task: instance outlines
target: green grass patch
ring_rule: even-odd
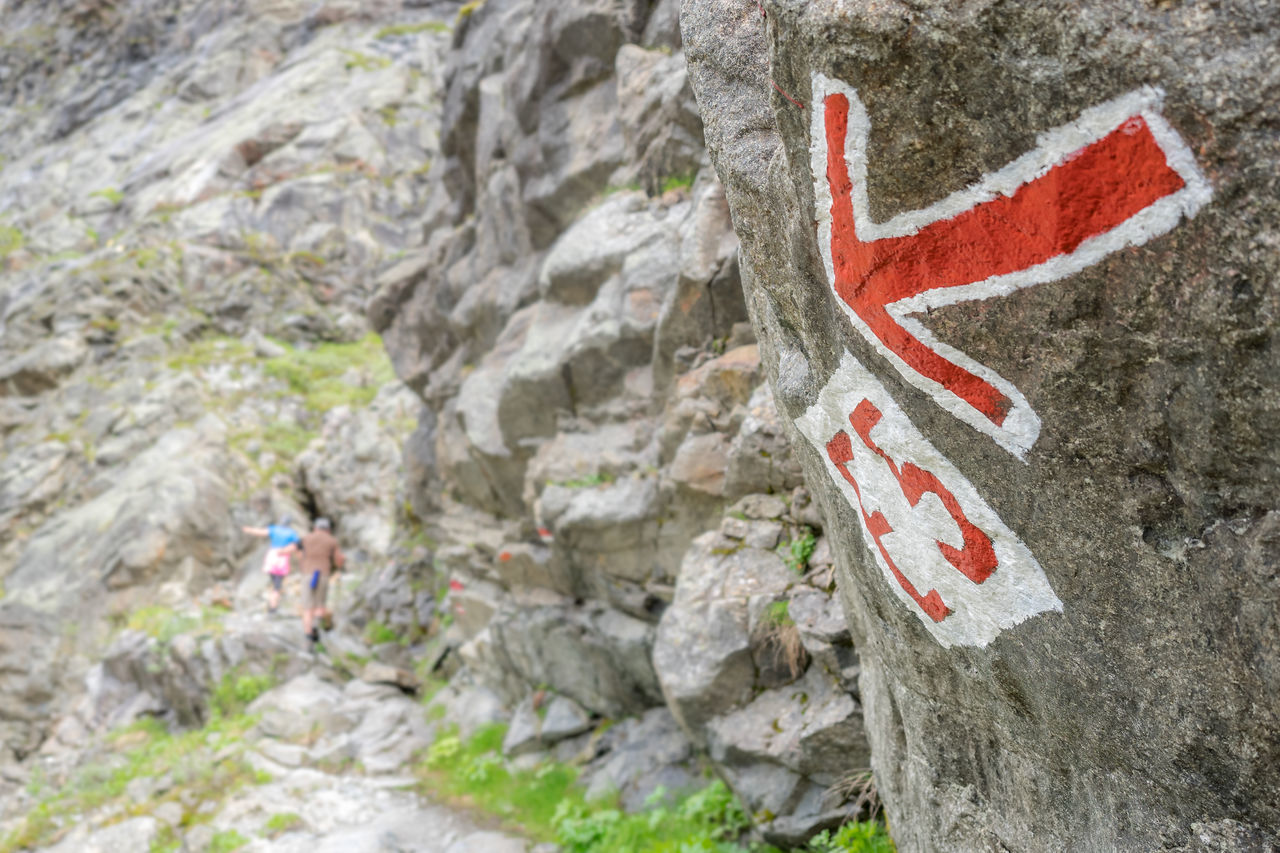
[[[388,26],[381,29],[376,33],[375,38],[379,40],[386,38],[417,34],[424,32],[433,32],[440,33],[449,31],[450,27],[443,21],[428,21],[414,24],[400,24]]]
[[[210,696],[210,708],[213,721],[232,719],[243,714],[248,705],[276,684],[276,678],[263,674],[227,673],[214,688]]]
[[[556,485],[568,488],[594,488],[614,482],[616,478],[611,472],[597,472],[578,478],[562,481],[553,482],[551,485]]]
[[[145,633],[166,645],[180,634],[196,631],[220,632],[222,625],[222,619],[227,611],[214,607],[206,607],[197,612],[180,612],[168,607],[156,605],[139,608],[130,614],[123,625],[129,629]]]
[[[846,824],[834,831],[824,831],[813,838],[802,849],[803,853],[895,853],[896,849],[885,825],[878,821],[865,821]]]
[[[18,229],[14,227],[5,225],[0,225],[0,260],[21,249],[25,242],[24,234]]]
[[[124,194],[118,189],[113,187],[109,187],[89,193],[91,198],[103,198],[113,205],[118,205],[124,200]]]
[[[286,354],[266,361],[263,370],[268,376],[281,380],[291,392],[302,396],[308,409],[318,412],[325,412],[339,405],[361,407],[370,404],[380,388],[394,379],[394,371],[378,335],[371,333],[357,341],[349,343],[324,343],[307,350],[286,347]],[[358,384],[350,382],[346,377],[352,371],[361,378]]]
[[[255,359],[252,349],[242,341],[231,337],[214,336],[195,341],[189,347],[169,358],[166,364],[173,370],[193,370],[220,364],[236,365],[249,363]],[[177,329],[177,321],[163,323],[157,330],[168,335]]]
[[[391,60],[385,57],[374,56],[349,49],[339,49],[347,58],[344,68],[348,71],[356,70],[363,71],[379,70],[387,67],[391,64]]]
[[[496,815],[509,825],[538,840],[556,842],[567,853],[677,853],[684,851],[717,851],[721,853],[765,853],[774,847],[743,847],[737,841],[749,826],[747,815],[724,784],[718,780],[699,791],[674,798],[659,790],[647,810],[634,814],[624,813],[613,800],[587,801],[583,790],[576,784],[577,770],[551,761],[527,770],[512,770],[499,754],[506,727],[500,724],[483,727],[466,741],[451,733],[440,736],[430,748],[419,772],[428,793]]]
[[[264,826],[264,833],[267,837],[272,838],[297,828],[303,823],[302,819],[298,814],[290,812],[272,814]]]
[[[770,625],[782,627],[795,624],[789,614],[789,601],[784,600],[771,603],[767,608],[764,615],[765,619]]]
[[[661,192],[664,193],[677,189],[690,189],[692,186],[697,173],[691,172],[684,174],[666,176],[661,185]]]
[[[81,768],[26,813],[15,828],[0,838],[0,853],[10,853],[53,844],[87,814],[100,808],[115,807],[124,819],[146,814],[163,802],[193,803],[193,807],[184,806],[183,827],[207,819],[207,805],[218,807],[243,787],[271,780],[251,768],[236,749],[229,756],[222,751],[228,747],[238,747],[257,719],[244,715],[214,721],[201,729],[172,734],[156,719],[146,719],[112,733],[107,739],[105,756]],[[157,779],[165,777],[171,784],[142,803],[133,801],[127,793],[129,784],[136,779]],[[172,838],[160,837],[153,850],[173,850]]]
[[[209,842],[208,853],[229,853],[242,847],[249,843],[249,840],[233,829],[216,832]]]
[[[373,620],[367,624],[364,632],[366,641],[371,645],[378,645],[386,643],[401,643],[401,637],[394,629],[379,621]]]

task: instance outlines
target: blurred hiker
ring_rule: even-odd
[[[292,556],[298,549],[301,539],[297,532],[290,526],[291,518],[285,514],[278,523],[265,528],[243,527],[243,532],[252,536],[265,537],[269,540],[269,548],[264,559],[263,570],[270,576],[271,588],[268,592],[267,603],[269,613],[275,613],[281,599],[283,580],[290,573]]]
[[[326,608],[326,600],[331,573],[342,570],[345,559],[331,530],[331,524],[327,518],[317,518],[310,533],[301,540],[302,566],[306,587],[304,594],[303,624],[304,632],[312,643],[319,642],[319,625],[324,622],[327,631],[331,625],[332,613]]]

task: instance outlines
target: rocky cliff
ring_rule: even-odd
[[[220,794],[206,809],[169,776],[94,811],[39,824],[42,779],[72,788],[122,728],[156,716],[177,729],[216,724],[227,685],[287,682],[258,701],[265,722],[244,736],[244,759],[293,785],[323,791],[335,767],[396,774],[431,740],[440,717],[464,727],[509,718],[506,754],[572,761],[593,794],[616,791],[629,809],[718,772],[771,840],[790,845],[856,814],[869,761],[858,688],[859,658],[835,596],[831,552],[766,385],[739,274],[738,246],[724,192],[707,160],[673,2],[277,3],[8,3],[0,68],[0,258],[4,296],[0,369],[5,455],[0,467],[0,733],[6,802],[0,840],[64,837],[64,845],[150,844],[191,823],[258,833],[268,814]],[[262,614],[261,549],[238,530],[282,515],[331,517],[353,561],[325,659],[309,656],[293,618]],[[413,689],[411,670],[448,681],[426,717],[399,689]],[[308,839],[333,831],[334,815],[304,811]],[[306,733],[279,721],[310,706],[325,709]],[[179,802],[155,820],[140,803]],[[212,844],[205,830],[182,840],[192,850]]]
[[[491,2],[474,11],[456,31],[445,79],[440,158],[433,166],[426,244],[383,273],[369,309],[400,375],[430,408],[407,447],[411,503],[433,539],[437,583],[449,582],[443,606],[456,659],[454,685],[475,684],[520,707],[512,729],[518,731],[529,696],[551,690],[597,718],[641,715],[688,739],[675,756],[705,753],[773,840],[792,843],[847,816],[838,783],[867,767],[856,683],[858,659],[833,597],[829,551],[765,385],[739,279],[737,244],[720,184],[705,162],[700,123],[686,78],[675,4]],[[657,784],[680,779],[659,766],[618,766],[611,782],[636,804]],[[642,753],[652,748],[647,722],[612,749]]]
[[[685,47],[711,153],[731,206],[749,307],[785,430],[823,510],[862,667],[860,683],[876,775],[898,844],[907,849],[1274,849],[1280,760],[1277,720],[1276,448],[1277,106],[1272,45],[1277,11],[1241,5],[1104,3],[736,3],[689,0],[682,11]]]

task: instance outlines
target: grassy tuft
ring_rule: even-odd
[[[386,38],[417,34],[424,32],[448,32],[450,28],[444,21],[428,21],[414,24],[401,24],[384,27],[377,32],[375,38],[379,40]]]
[[[885,825],[877,821],[865,821],[846,824],[835,831],[824,831],[816,836],[802,849],[802,853],[895,853],[896,848]]]
[[[208,853],[229,853],[240,848],[249,843],[249,840],[233,829],[216,832],[211,839],[208,848]]]
[[[267,837],[272,838],[298,828],[303,822],[301,817],[296,812],[274,813],[265,824],[264,833]]]
[[[240,716],[215,720],[204,728],[173,734],[158,720],[146,719],[113,733],[108,739],[109,754],[77,770],[71,777],[32,807],[6,835],[0,837],[0,853],[9,853],[53,844],[89,813],[107,807],[127,818],[147,813],[163,802],[174,801],[184,806],[183,826],[207,819],[208,806],[218,807],[243,787],[269,781],[251,768],[239,752],[243,737],[257,721],[253,717]],[[135,802],[127,793],[129,783],[137,779],[162,779],[167,780],[167,787],[158,788],[147,802]],[[158,838],[156,850],[172,850],[171,839]]]
[[[0,225],[0,260],[2,260],[12,253],[22,248],[24,244],[25,240],[23,233],[18,229],[12,226]]]
[[[428,751],[419,773],[430,794],[486,811],[537,840],[555,842],[567,853],[675,853],[692,850],[737,853],[773,851],[769,846],[743,847],[736,842],[749,826],[748,817],[726,786],[720,780],[682,797],[669,797],[666,791],[657,792],[648,811],[626,815],[612,799],[588,801],[576,781],[576,769],[549,761],[530,769],[512,770],[499,754],[506,727],[500,724],[482,728],[466,741],[451,733],[440,736]]]
[[[790,569],[798,574],[803,575],[807,571],[809,560],[816,546],[816,538],[812,529],[805,525],[800,536],[795,539],[778,544],[776,551]]]
[[[210,607],[203,608],[198,614],[192,612],[180,613],[168,607],[156,605],[139,608],[130,614],[125,623],[125,627],[148,634],[165,645],[180,634],[195,631],[219,632],[225,611],[220,608]]]
[[[227,673],[214,688],[210,697],[210,704],[213,720],[230,719],[242,715],[249,704],[275,685],[275,679],[268,675],[259,675],[236,673]]]
[[[661,185],[661,192],[666,193],[672,190],[679,189],[687,189],[691,188],[696,176],[694,172],[683,174],[666,176]]]
[[[378,645],[386,643],[400,643],[401,637],[394,629],[379,621],[373,620],[366,625],[365,634],[365,638],[370,645]]]
[[[612,473],[605,471],[594,473],[578,478],[550,483],[552,485],[556,485],[568,488],[595,488],[614,482],[616,478]]]
[[[118,205],[124,200],[124,195],[119,189],[112,187],[108,187],[90,193],[90,197],[99,197],[104,199],[113,205]]]
[[[354,343],[323,343],[309,350],[287,348],[286,354],[265,361],[264,371],[267,375],[283,381],[290,392],[303,396],[307,409],[318,412],[325,412],[339,405],[368,406],[380,388],[394,378],[394,372],[378,335],[371,333]],[[360,378],[357,384],[348,381],[347,375],[353,373]]]

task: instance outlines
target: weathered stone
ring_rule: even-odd
[[[692,92],[689,88],[682,55],[644,49],[635,45],[625,45],[617,52],[616,73],[618,80],[619,119],[626,148],[626,159],[650,194],[660,193],[665,179],[692,177],[702,164],[704,155],[701,124]]]
[[[502,750],[505,755],[514,757],[541,749],[542,745],[540,737],[541,721],[538,710],[535,706],[535,696],[530,694],[516,706],[502,744]]]
[[[703,727],[709,719],[749,700],[756,672],[752,661],[748,605],[752,596],[780,597],[795,579],[776,554],[743,547],[737,542],[709,532],[695,540],[682,564],[674,601],[664,614],[655,637],[653,661],[668,706],[695,742],[703,742]]]
[[[868,766],[869,754],[858,706],[825,671],[811,668],[804,678],[788,686],[764,692],[743,709],[714,720],[707,726],[710,757],[750,812],[785,816],[785,823],[775,829],[769,822],[761,828],[773,842],[793,844],[826,826],[839,822],[825,793],[849,768]]]
[[[651,625],[593,601],[586,606],[541,606],[501,611],[490,624],[495,673],[507,672],[528,688],[544,685],[595,713],[614,717],[639,712],[662,701],[650,658],[654,632]]]
[[[554,696],[549,699],[540,729],[540,737],[543,743],[550,745],[564,739],[590,730],[592,726],[590,715],[571,699],[561,696]]]
[[[839,582],[862,660],[861,689],[879,789],[900,849],[1188,848],[1238,843],[1193,827],[1258,826],[1260,848],[1280,824],[1274,757],[1280,748],[1267,674],[1276,671],[1276,69],[1257,58],[1276,10],[1222,10],[1210,29],[1190,6],[1159,15],[1137,4],[1043,2],[1005,8],[766,3],[767,23],[724,0],[695,0],[682,6],[684,45],[711,152],[743,243],[742,268],[766,369],[785,425],[802,416],[832,379],[875,376],[862,386],[885,422],[847,420],[861,397],[849,399],[833,419],[863,460],[858,430],[887,456],[849,466],[861,499],[831,464],[825,435],[807,438],[786,426],[810,488],[825,511]],[[1008,212],[907,274],[919,291],[936,275],[940,288],[1020,270],[1040,261],[1021,253],[1024,239],[1047,216],[1056,235],[1084,218],[1073,182],[1086,170],[1090,198],[1149,206],[1127,182],[1138,166],[1116,170],[1081,159],[1095,135],[1079,135],[1113,97],[1146,99],[1145,118],[1123,127],[1137,141],[1153,139],[1142,127],[1163,127],[1164,152],[1145,162],[1162,175],[1175,163],[1183,176],[1160,192],[1183,192],[1160,222],[1121,236],[1095,254],[1075,254],[1079,241],[1050,250],[1050,268],[960,298],[991,297],[915,310],[910,333],[953,366],[958,352],[1005,378],[1036,423],[1018,442],[995,419],[951,417],[964,409],[905,364],[882,357],[890,344],[850,322],[842,297],[859,303],[879,286],[875,272],[832,289],[827,222],[836,219],[839,264],[877,258],[888,275],[919,247],[932,219],[942,228],[976,220],[963,212],[985,198]],[[960,607],[922,505],[918,525],[904,525],[904,490],[918,470],[944,486],[971,520],[983,509],[985,532],[1032,555],[1053,600],[1024,608],[1034,590],[1003,598],[992,585],[971,591],[977,603]],[[1013,181],[988,196],[979,193],[977,180],[1014,164],[1003,174],[1054,167],[1062,183],[1034,203]],[[852,209],[822,201],[829,170],[854,153]],[[996,629],[964,647],[939,642],[933,634],[983,611]],[[956,615],[929,617],[888,569],[889,558],[921,597],[936,587]],[[917,531],[913,542],[894,541],[873,526]],[[1110,130],[1136,114],[1135,102],[1116,108]],[[952,280],[943,255],[974,263]],[[874,242],[878,227],[896,246],[893,260]],[[849,87],[829,99],[820,74]],[[1008,550],[992,577],[1016,571]],[[1166,99],[1138,87],[1158,79]],[[1212,194],[1192,221],[1178,211],[1194,210]]]
[[[411,672],[401,668],[394,667],[375,661],[371,661],[362,668],[359,676],[362,681],[383,684],[389,684],[408,692],[416,692],[421,685],[419,679]]]
[[[624,809],[635,812],[645,806],[648,799],[660,786],[669,791],[677,791],[688,788],[696,779],[696,757],[691,743],[667,708],[653,708],[640,716],[623,720],[606,732],[601,743],[602,754],[584,767],[581,778],[586,786],[588,798],[602,797],[616,792]]]
[[[118,851],[149,849],[159,838],[160,823],[152,816],[140,816],[103,828],[90,831],[84,834],[78,833],[56,845],[46,849],[60,853],[118,853]]]
[[[41,393],[57,387],[62,378],[74,370],[88,355],[88,348],[80,337],[63,336],[42,342],[29,351],[12,358],[0,365],[0,394],[30,395]]]
[[[295,740],[309,736],[313,730],[346,731],[354,727],[355,722],[337,712],[343,695],[339,689],[314,675],[307,674],[298,677],[261,695],[249,707],[250,713],[261,713],[260,727],[266,735],[284,740]]]

